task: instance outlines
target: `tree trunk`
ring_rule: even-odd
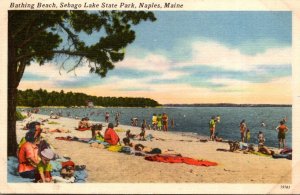
[[[16,155],[17,147],[16,126],[16,118],[17,88],[18,84],[16,78],[17,66],[15,62],[16,55],[16,51],[14,45],[14,41],[12,35],[12,30],[9,24],[8,25],[8,93],[7,120],[8,118],[7,125],[7,130],[8,134],[7,143],[7,155],[10,156],[14,156]],[[8,13],[10,17],[11,12],[8,12]]]

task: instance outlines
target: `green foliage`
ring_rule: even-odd
[[[30,65],[31,61],[35,61],[42,65],[47,61],[51,60],[58,56],[72,61],[74,65],[70,71],[83,64],[88,64],[90,68],[90,72],[98,74],[102,77],[106,76],[107,71],[114,68],[114,63],[118,62],[124,59],[124,49],[135,40],[135,33],[132,29],[132,25],[137,25],[142,21],[155,21],[156,19],[152,12],[136,11],[138,12],[128,11],[95,11],[91,12],[85,11],[53,11],[48,10],[26,11],[17,10],[19,11],[9,11],[9,37],[12,38],[14,45],[16,58],[14,62],[19,66],[19,78],[23,73],[24,65]],[[84,33],[90,36],[102,36],[89,45],[83,40],[81,40],[79,35]],[[63,69],[65,63],[61,63]]]
[[[26,118],[27,117],[23,115],[18,111],[16,111],[16,120],[22,120]]]
[[[17,106],[28,106],[32,107],[47,106],[63,106],[67,107],[76,106],[86,106],[88,101],[92,101],[95,106],[112,107],[152,107],[161,106],[158,102],[149,98],[141,98],[119,97],[104,97],[90,96],[86,94],[82,93],[76,93],[70,92],[64,93],[64,91],[56,92],[55,91],[49,92],[41,89],[37,90],[28,89],[24,91],[18,89],[17,96]]]

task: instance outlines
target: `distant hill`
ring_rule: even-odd
[[[286,104],[241,104],[223,103],[218,103],[216,104],[165,104],[162,106],[169,107],[292,107],[292,105]]]

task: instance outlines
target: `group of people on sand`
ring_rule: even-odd
[[[155,130],[162,130],[166,132],[168,131],[168,121],[169,119],[167,113],[164,112],[163,114],[158,114],[158,116],[155,112],[152,117],[152,129]],[[172,128],[174,125],[174,121],[172,118]]]
[[[105,143],[106,146],[118,146],[124,150],[128,149],[133,150],[136,152],[141,152],[147,154],[174,154],[178,155],[178,153],[174,152],[175,151],[169,149],[167,150],[162,150],[158,148],[151,148],[139,143],[135,144],[131,142],[132,139],[136,140],[145,141],[145,132],[143,128],[141,132],[141,133],[136,135],[131,133],[129,129],[126,132],[125,138],[122,139],[123,143],[121,143],[121,141],[118,135],[114,129],[114,125],[111,123],[109,123],[108,126],[103,135],[101,134],[102,128],[103,127],[98,127],[92,128],[92,138],[93,140],[97,140],[100,142],[96,143],[92,143],[91,146],[96,147],[100,147],[98,146]]]
[[[51,164],[49,163],[55,156],[55,154],[46,141],[41,139],[41,133],[42,131],[40,122],[31,122],[29,125],[29,130],[26,134],[21,140],[18,147],[17,154],[18,159],[19,163],[18,168],[19,175],[24,178],[35,179],[35,182],[40,182],[44,183],[51,182],[52,178],[51,174],[52,168]]]

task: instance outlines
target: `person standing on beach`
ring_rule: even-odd
[[[163,125],[163,130],[167,132],[168,130],[168,117],[166,113],[163,113],[162,119]]]
[[[279,150],[281,147],[281,142],[283,147],[281,148],[285,148],[285,135],[288,131],[288,127],[285,125],[284,121],[280,121],[280,124],[276,129],[278,133],[278,138]]]
[[[152,126],[153,130],[157,130],[157,115],[154,113],[152,117]]]
[[[210,122],[209,121],[210,135],[210,140],[213,141],[214,141],[215,136],[215,132],[216,124],[215,116],[212,116]]]
[[[242,120],[240,123],[240,127],[241,141],[244,142],[245,140],[245,135],[247,128],[245,121],[246,120]]]
[[[119,124],[119,121],[120,115],[118,111],[115,116],[115,120],[116,126],[117,128]]]
[[[175,126],[175,122],[173,117],[171,120],[171,127],[174,128]]]
[[[158,114],[157,119],[157,126],[158,130],[161,130],[162,126],[162,115],[160,114]]]
[[[108,123],[109,121],[109,113],[107,111],[105,114],[105,122]]]

